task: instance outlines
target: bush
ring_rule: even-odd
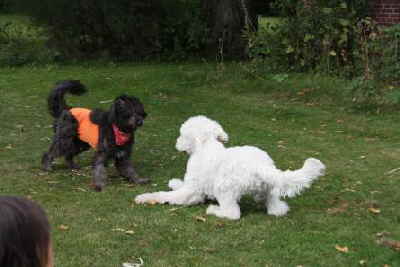
[[[170,55],[179,51],[179,56],[197,52],[201,45],[205,32],[199,25],[200,12],[199,1],[192,0],[184,1],[157,0],[152,1],[146,0],[135,1],[127,0],[32,0],[27,3],[23,0],[19,0],[20,8],[40,23],[49,26],[50,44],[62,52],[65,57],[87,58],[110,57],[123,60],[132,60],[163,55]]]
[[[249,72],[268,72],[283,73],[291,71],[308,71],[338,75],[350,80],[345,93],[358,108],[379,109],[384,106],[400,105],[400,25],[389,27],[380,27],[367,17],[367,1],[359,0],[348,1],[338,0],[331,1],[317,0],[299,1],[283,0],[276,3],[284,17],[277,23],[267,23],[260,28],[259,32],[251,37],[250,53],[255,67]]]
[[[282,21],[278,27],[271,27],[265,28],[254,37],[252,54],[253,58],[259,57],[261,55],[277,66],[285,67],[289,70],[302,71],[317,70],[327,72],[331,72],[349,66],[354,66],[355,62],[354,53],[357,48],[354,43],[356,26],[359,19],[366,15],[366,0],[352,1],[352,5],[347,4],[348,1],[338,0],[329,1],[325,0],[300,1],[283,0],[276,2],[276,8],[279,8],[282,15]],[[352,72],[352,67],[347,69]]]
[[[54,57],[54,53],[45,46],[46,38],[45,38],[42,30],[32,26],[14,22],[8,22],[6,23],[0,24],[0,66],[18,66],[33,63],[48,63],[53,61]]]
[[[362,20],[359,24],[358,41],[357,43],[360,47],[358,55],[361,68],[361,76],[354,78],[350,83],[348,88],[354,102],[358,105],[376,106],[377,107],[391,105],[400,105],[400,25],[396,25],[391,27],[380,27],[369,20]]]

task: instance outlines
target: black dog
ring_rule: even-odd
[[[107,176],[105,167],[109,159],[115,159],[115,165],[121,176],[125,177],[131,182],[139,184],[150,182],[147,178],[139,178],[130,160],[132,149],[134,142],[134,134],[137,128],[143,124],[143,121],[147,115],[142,104],[138,98],[124,95],[117,97],[113,102],[109,111],[92,110],[81,108],[73,108],[67,105],[64,99],[64,95],[68,93],[76,95],[80,95],[86,92],[85,86],[76,80],[68,80],[57,83],[55,88],[51,92],[48,98],[48,106],[50,114],[55,118],[53,127],[55,134],[51,145],[48,152],[44,153],[42,160],[42,168],[47,171],[51,170],[51,166],[54,159],[58,157],[65,157],[66,162],[71,169],[80,168],[73,160],[74,156],[92,147],[96,150],[93,165],[93,185],[96,191],[101,191],[105,185]]]

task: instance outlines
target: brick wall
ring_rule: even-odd
[[[391,25],[395,24],[400,23],[400,0],[370,0],[371,15],[374,20],[383,25]]]

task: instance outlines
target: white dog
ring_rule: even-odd
[[[204,116],[196,116],[188,119],[180,128],[180,134],[176,144],[176,150],[188,152],[189,156],[184,180],[176,179],[170,180],[169,187],[174,191],[139,194],[135,199],[136,203],[166,203],[180,205],[191,205],[204,202],[205,199],[216,199],[219,205],[210,205],[207,210],[207,214],[212,214],[217,216],[235,220],[240,218],[240,209],[238,202],[244,194],[252,194],[257,201],[265,201],[268,214],[278,216],[285,215],[289,209],[288,205],[280,197],[292,197],[300,193],[304,188],[308,188],[315,179],[324,174],[325,168],[324,164],[318,160],[313,158],[306,159],[303,168],[293,171],[282,171],[276,168],[273,161],[266,152],[252,146],[225,148],[223,142],[228,142],[228,136],[218,123]]]

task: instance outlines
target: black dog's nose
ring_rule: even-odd
[[[136,122],[137,126],[142,126],[143,124],[143,120],[139,120]]]

